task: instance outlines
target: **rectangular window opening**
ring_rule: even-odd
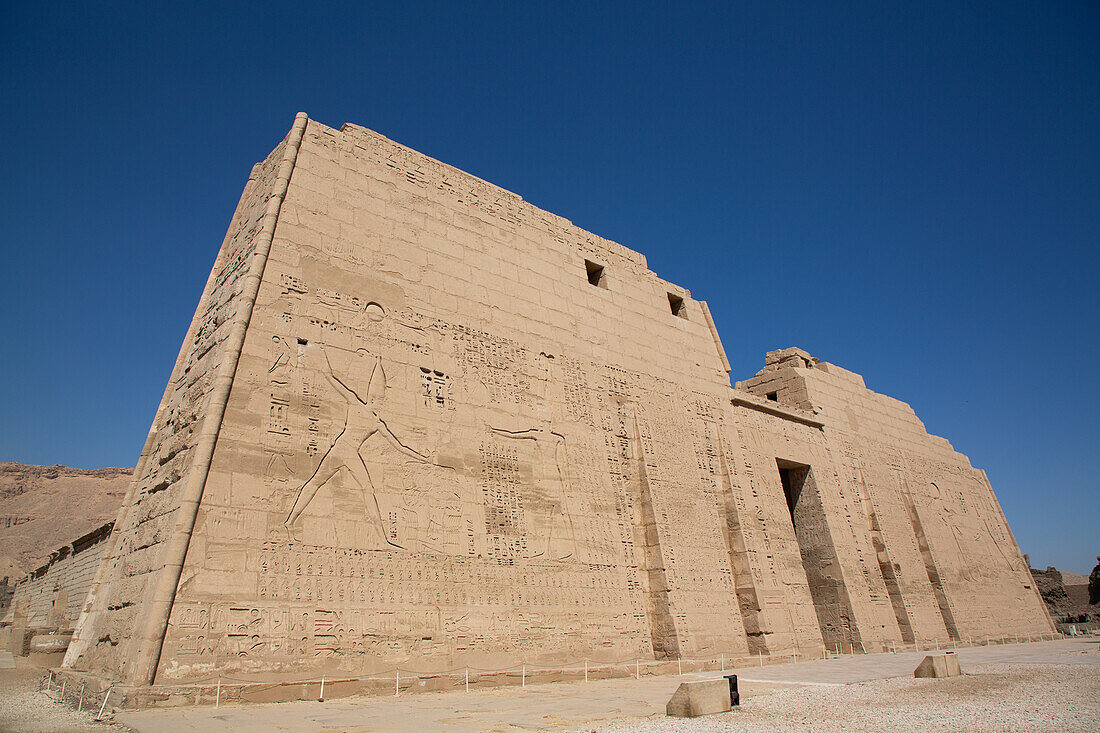
[[[766,398],[771,401],[778,402],[778,391],[774,391],[766,394]]]
[[[686,311],[684,307],[684,300],[683,298],[672,293],[668,293],[668,297],[671,313],[677,317],[686,318]]]
[[[588,280],[591,285],[607,289],[604,266],[585,260],[585,266]]]

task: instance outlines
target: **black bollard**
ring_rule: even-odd
[[[731,706],[739,706],[740,699],[737,680],[737,675],[726,675],[725,677],[729,682]]]

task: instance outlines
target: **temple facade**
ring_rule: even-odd
[[[771,352],[757,376],[730,386],[730,365],[706,303],[649,270],[644,256],[526,203],[520,197],[353,124],[334,129],[299,115],[287,137],[251,173],[187,333],[66,656],[65,667],[132,685],[184,684],[219,673],[258,681],[412,668],[418,670],[653,659],[885,650],[909,643],[961,643],[1013,633],[1050,633],[1053,627],[985,474],[943,439],[927,433],[909,405],[868,390],[860,376],[795,348]]]

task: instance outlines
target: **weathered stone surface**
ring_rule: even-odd
[[[0,461],[0,578],[7,576],[13,585],[28,574],[34,572],[56,548],[114,519],[132,480],[132,468],[79,469],[62,465],[42,466]]]
[[[666,715],[676,717],[692,717],[730,711],[732,709],[729,682],[724,679],[697,681],[681,683],[666,705]]]
[[[1031,574],[1053,620],[1062,630],[1067,624],[1078,630],[1090,627],[1100,621],[1100,610],[1089,604],[1089,576],[1060,571],[1049,566],[1046,570],[1031,569]]]
[[[951,652],[926,656],[914,672],[914,678],[943,678],[962,675],[957,656]]]
[[[6,633],[6,650],[15,655],[20,656],[26,656],[31,652],[30,647],[31,641],[36,632],[18,622],[4,629]]]
[[[32,653],[50,653],[65,652],[71,640],[71,633],[60,633],[58,634],[37,634],[32,637],[30,641],[29,650]]]
[[[24,578],[15,586],[10,605],[0,623],[13,623],[17,616],[23,619],[26,626],[33,629],[71,630],[77,621],[106,549],[112,526],[109,522],[54,550],[45,564]]]
[[[397,667],[422,671],[650,660],[860,649],[876,651],[900,644],[1052,630],[985,475],[924,427],[907,405],[867,390],[861,377],[793,348],[769,354],[764,372],[731,390],[725,355],[705,303],[648,270],[643,255],[587,232],[509,193],[355,125],[334,129],[300,117],[284,142],[253,170],[186,337],[66,659],[66,666],[137,684],[183,684],[219,673],[252,680],[365,674]]]

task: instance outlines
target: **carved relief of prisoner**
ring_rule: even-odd
[[[385,396],[386,380],[380,356],[376,356],[363,397],[335,374],[323,343],[319,347],[325,359],[325,376],[334,391],[345,400],[347,409],[344,425],[325,453],[311,476],[300,488],[285,523],[288,529],[292,528],[319,489],[332,479],[342,468],[347,470],[363,492],[367,513],[378,532],[387,544],[403,549],[386,533],[377,495],[378,486],[361,454],[363,446],[378,435],[403,455],[426,464],[433,463],[428,457],[402,443],[389,428],[376,410]]]

